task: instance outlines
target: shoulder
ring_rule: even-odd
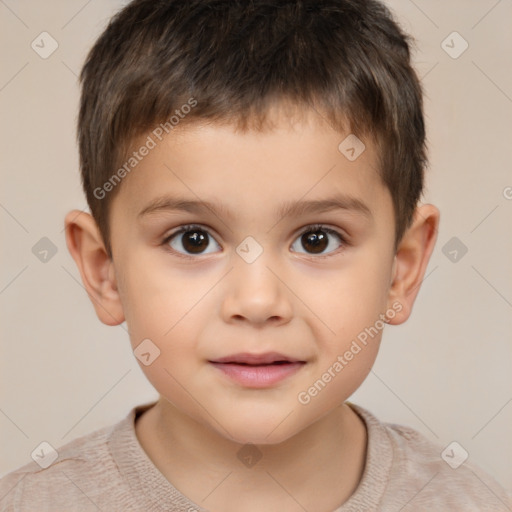
[[[55,450],[47,443],[41,444],[33,454],[34,460],[9,473],[0,479],[0,510],[49,510],[64,509],[97,510],[94,500],[101,483],[105,485],[116,470],[115,462],[110,455],[107,440],[112,430],[121,424],[124,420],[114,425],[105,427],[73,440]]]
[[[409,427],[397,424],[381,422],[367,410],[359,406],[353,407],[361,416],[367,425],[368,435],[368,448],[373,450],[373,458],[367,460],[374,464],[379,462],[379,446],[370,446],[373,440],[377,439],[380,446],[387,445],[387,452],[390,457],[388,461],[385,488],[382,498],[382,510],[400,509],[407,510],[426,510],[436,506],[452,510],[474,510],[503,511],[512,510],[512,497],[489,475],[471,461],[468,453],[461,444],[454,442],[444,446],[429,439],[421,433]],[[387,462],[381,461],[385,467]]]

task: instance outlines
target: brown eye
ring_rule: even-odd
[[[315,232],[310,232],[302,235],[301,242],[303,247],[311,249],[310,253],[311,252],[316,254],[318,253],[322,253],[328,245],[328,238],[324,232],[319,230]]]
[[[306,250],[306,254],[313,254],[326,255],[331,253],[341,246],[342,246],[345,240],[341,234],[334,230],[319,225],[310,227],[304,232],[301,235],[292,246],[299,245]],[[295,248],[294,251],[298,252],[302,252]],[[331,248],[329,251],[325,252],[327,248]],[[337,244],[335,239],[339,242]]]
[[[215,248],[216,241],[213,245],[209,239],[214,240],[208,232],[200,227],[196,226],[183,226],[182,228],[168,237],[165,241],[174,251],[185,255],[192,254],[190,255],[207,254],[214,251],[206,251],[209,247]]]
[[[190,252],[195,254],[203,252],[207,247],[209,243],[207,236],[204,232],[197,230],[192,230],[186,232],[182,234],[182,244],[186,251]]]

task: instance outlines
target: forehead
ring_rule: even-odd
[[[365,208],[371,213],[384,200],[387,192],[380,177],[376,147],[371,140],[357,138],[352,134],[339,132],[327,124],[320,115],[313,112],[297,119],[275,114],[270,129],[239,131],[234,124],[201,123],[196,122],[177,127],[159,139],[151,131],[135,141],[128,156],[136,160],[136,164],[123,180],[121,189],[114,199],[113,203],[122,203],[124,212],[136,217],[146,210],[171,202],[203,203],[206,208],[214,207],[227,217],[253,216],[272,211],[273,216],[282,216],[286,211],[293,212],[292,203],[321,201],[327,198],[343,198],[364,213]]]

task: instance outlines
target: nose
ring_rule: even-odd
[[[228,275],[224,284],[224,294],[222,302],[221,313],[226,323],[245,322],[256,325],[263,325],[269,323],[273,325],[279,325],[288,323],[292,316],[292,303],[290,302],[292,293],[288,287],[286,281],[269,258],[264,257],[265,251],[256,261],[249,263],[240,258],[235,262],[233,270]]]

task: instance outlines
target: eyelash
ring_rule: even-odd
[[[313,255],[313,254],[305,255],[306,258],[314,259],[325,258],[337,254],[344,246],[348,246],[349,244],[345,236],[339,232],[322,224],[314,224],[308,226],[298,234],[297,238],[307,233],[311,232],[322,231],[338,238],[342,246],[326,254]],[[188,260],[197,260],[200,255],[198,256],[187,255],[173,249],[168,244],[173,238],[182,233],[189,231],[199,230],[207,233],[210,237],[214,238],[210,231],[202,226],[197,224],[188,224],[182,226],[177,230],[165,237],[161,245],[167,250],[173,254]]]

